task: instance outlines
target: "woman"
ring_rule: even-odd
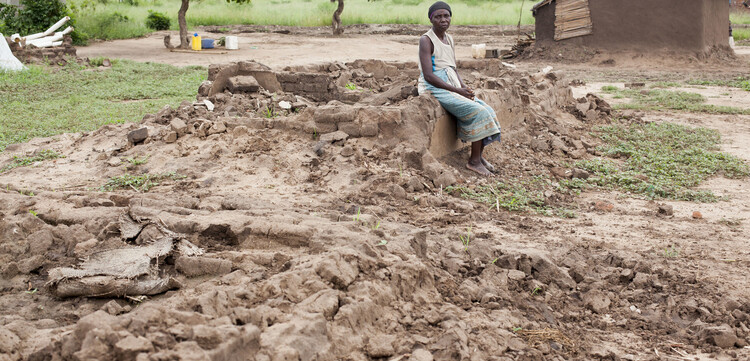
[[[471,142],[471,153],[467,168],[483,176],[489,176],[494,168],[482,155],[484,147],[494,141],[500,141],[500,128],[495,111],[482,101],[475,98],[473,90],[465,85],[456,71],[455,51],[452,37],[446,33],[450,25],[452,14],[450,6],[446,2],[438,1],[429,8],[428,13],[432,28],[420,38],[419,49],[419,65],[421,73],[419,81],[419,93],[430,92],[446,110],[457,118],[459,139],[465,142]]]

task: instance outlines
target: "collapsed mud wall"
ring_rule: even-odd
[[[14,42],[10,41],[10,38],[5,38],[14,56],[20,61],[25,64],[37,64],[41,63],[59,65],[64,65],[70,58],[75,59],[77,54],[75,48],[72,44],[72,39],[69,35],[63,36],[63,45],[57,47],[39,48],[32,46],[23,48]]]

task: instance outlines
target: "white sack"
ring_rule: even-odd
[[[5,40],[4,36],[0,32],[0,71],[15,71],[24,70],[25,66],[14,56]]]

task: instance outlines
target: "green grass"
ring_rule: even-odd
[[[686,81],[686,84],[692,85],[707,86],[722,86],[738,88],[750,91],[750,78],[742,77],[738,77],[730,80],[709,80],[693,79]]]
[[[606,158],[578,161],[575,166],[589,171],[592,175],[588,180],[576,179],[559,183],[563,188],[576,189],[584,189],[594,187],[619,190],[642,196],[649,199],[670,199],[703,202],[714,202],[720,199],[710,191],[692,189],[707,179],[719,173],[729,178],[743,178],[750,175],[750,167],[740,159],[729,154],[718,152],[720,137],[717,131],[704,128],[691,128],[670,123],[647,123],[649,124],[615,125],[601,127],[597,135],[606,143],[598,149]]]
[[[730,22],[733,24],[750,24],[750,12],[746,11],[739,11],[735,12],[731,12],[730,15]]]
[[[191,2],[187,15],[188,28],[193,28],[199,25],[252,25],[330,26],[333,12],[337,5],[326,0],[257,0],[244,4],[228,3],[224,0],[205,0]],[[181,1],[174,0],[158,1],[141,1],[135,6],[124,2],[100,0],[96,2],[88,0],[72,0],[75,10],[76,28],[94,38],[105,39],[118,39],[142,36],[151,32],[144,24],[149,10],[161,12],[171,18],[171,30],[178,30],[177,13]],[[384,24],[420,24],[429,25],[426,13],[433,1],[399,0],[346,0],[342,20],[344,25],[371,23]],[[521,11],[522,0],[494,0],[488,1],[465,0],[451,2],[453,13],[452,25],[516,25]],[[529,10],[533,5],[533,1],[526,1],[523,6],[522,24],[534,24],[534,18]]]
[[[145,114],[156,112],[165,105],[177,106],[184,99],[193,99],[200,83],[206,79],[207,71],[201,67],[180,68],[168,65],[114,60],[111,68],[103,71],[96,71],[74,64],[59,68],[31,65],[27,71],[0,73],[0,152],[9,144],[27,141],[34,137],[46,137],[68,132],[92,131],[104,124],[140,121]]]
[[[11,163],[7,165],[0,169],[0,174],[5,172],[16,168],[30,165],[34,163],[39,162],[46,160],[56,159],[64,157],[64,156],[53,150],[43,150],[34,155],[29,157],[25,157],[13,156]]]
[[[742,28],[744,29],[733,29],[733,37],[736,42],[743,41],[750,39],[750,29],[746,28]]]
[[[553,207],[545,204],[545,191],[553,188],[552,183],[548,178],[540,177],[533,177],[535,178],[524,179],[509,183],[501,181],[471,188],[462,185],[447,187],[446,191],[451,194],[480,203],[484,204],[490,209],[497,209],[501,208],[510,211],[531,212],[546,215],[553,215],[565,218],[575,218],[575,213],[567,209]]]
[[[632,103],[620,104],[614,107],[622,109],[655,110],[677,110],[700,113],[725,114],[750,114],[750,109],[744,109],[732,107],[704,104],[706,100],[704,96],[696,93],[655,89],[644,91],[633,89],[622,89],[611,86],[603,86],[602,91],[611,94],[617,99],[624,98],[632,99]]]
[[[120,176],[110,178],[100,189],[100,191],[111,191],[119,189],[133,189],[139,192],[146,192],[151,188],[158,185],[162,180],[178,180],[186,177],[173,172],[167,172],[169,173],[153,174],[149,174],[135,175],[127,174]]]

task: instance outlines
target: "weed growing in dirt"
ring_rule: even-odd
[[[708,80],[692,79],[687,81],[686,83],[691,85],[708,86],[724,86],[729,87],[740,88],[750,92],[750,79],[745,77],[738,77],[730,80]]]
[[[29,213],[35,217],[37,217],[37,212],[33,210],[29,210]]]
[[[727,226],[731,228],[739,227],[744,219],[745,218],[723,218],[719,220],[719,223]]]
[[[667,109],[701,113],[724,114],[750,114],[750,110],[724,106],[720,106],[705,104],[706,98],[699,94],[687,92],[656,89],[645,91],[630,89],[622,89],[609,86],[604,86],[601,91],[611,94],[616,98],[627,98],[632,99],[631,103],[616,105],[615,107],[621,109],[656,110]]]
[[[461,242],[464,247],[464,251],[468,252],[468,250],[471,240],[471,227],[469,227],[468,226],[466,235],[459,235],[459,238]]]
[[[591,187],[599,187],[607,189],[618,189],[650,199],[657,199],[661,198],[703,202],[714,202],[721,199],[709,190],[697,190],[691,189],[713,175],[720,174],[730,178],[743,178],[750,175],[750,167],[740,159],[731,155],[717,151],[720,138],[718,131],[704,128],[692,128],[670,123],[658,123],[623,125],[617,124],[599,128],[598,136],[606,143],[598,149],[604,156],[617,159],[595,159],[578,161],[575,166],[586,170],[593,175],[586,180],[578,179],[559,182],[561,187],[579,190]]]
[[[542,288],[538,286],[531,291],[531,295],[534,296],[539,295],[542,290]]]
[[[148,161],[149,156],[147,154],[145,157],[140,158],[136,157],[130,158],[125,159],[130,163],[131,166],[136,167],[143,164],[147,163]]]
[[[11,163],[7,165],[0,169],[0,173],[3,173],[12,169],[16,168],[30,165],[37,162],[54,159],[63,158],[64,156],[57,152],[53,150],[42,150],[37,154],[33,156],[29,157],[23,157],[13,156]]]
[[[448,187],[444,190],[452,194],[456,193],[465,198],[482,203],[486,204],[491,208],[502,208],[511,211],[540,211],[544,210],[544,188],[547,184],[547,179],[537,177],[527,180],[523,180],[517,183],[506,183],[502,181],[485,185],[479,185],[473,188],[469,188],[461,185]]]
[[[352,90],[356,90],[357,88],[356,84],[350,82],[345,85],[346,90],[347,89]]]
[[[140,121],[145,113],[155,113],[165,105],[177,106],[181,101],[195,96],[195,90],[206,77],[207,73],[204,67],[185,67],[181,68],[163,64],[141,63],[123,60],[112,60],[112,67],[102,71],[96,71],[77,64],[71,64],[58,68],[30,65],[28,71],[16,72],[0,72],[0,151],[4,150],[7,145],[26,141],[31,138],[51,136],[67,132],[91,131],[100,127],[104,124]]]
[[[679,250],[673,245],[668,246],[670,247],[665,248],[663,252],[663,256],[667,258],[675,258],[679,257]]]
[[[139,192],[146,192],[153,187],[159,185],[159,182],[167,179],[174,180],[178,180],[186,177],[175,172],[166,172],[168,173],[156,174],[143,174],[138,176],[129,174],[110,178],[100,189],[100,191],[112,191],[118,189],[133,189]]]

